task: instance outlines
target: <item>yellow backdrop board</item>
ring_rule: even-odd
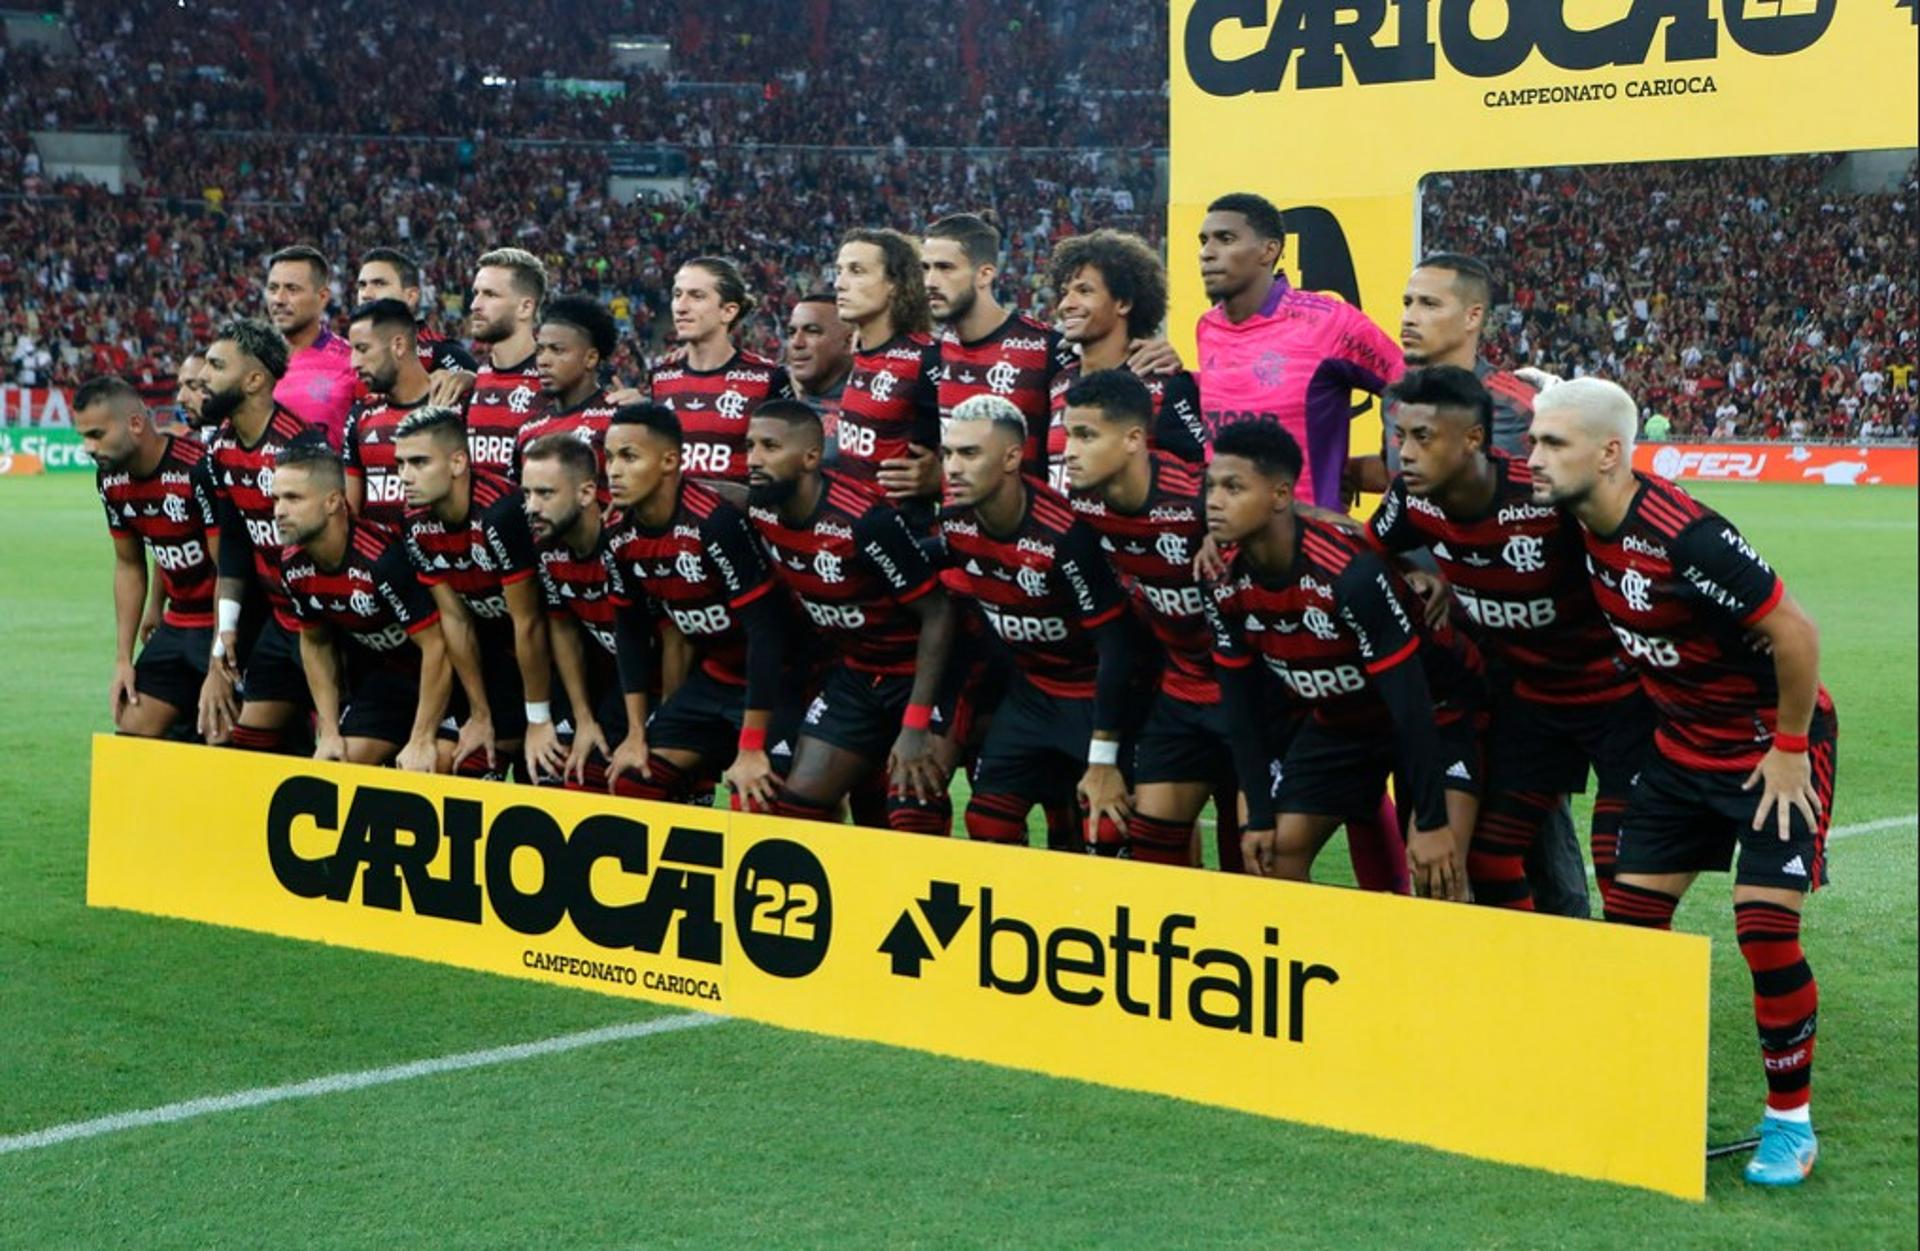
[[[1191,361],[1193,323],[1205,309],[1192,243],[1207,202],[1235,190],[1259,191],[1289,213],[1288,274],[1356,302],[1392,333],[1407,272],[1415,256],[1418,182],[1426,173],[1908,147],[1916,144],[1916,6],[1908,0],[1452,0],[1172,0],[1171,15],[1170,325],[1175,342]],[[1355,425],[1355,447],[1372,446],[1379,429],[1372,416]]]
[[[1140,1090],[1696,1198],[1703,1194],[1708,989],[1707,942],[1695,937],[1080,857],[103,736],[94,745],[88,903],[204,921],[566,984]]]

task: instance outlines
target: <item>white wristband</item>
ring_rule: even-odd
[[[1113,740],[1092,739],[1089,744],[1087,760],[1090,765],[1116,766],[1119,760],[1120,742]]]
[[[242,611],[241,601],[223,598],[217,601],[217,631],[223,634],[229,632],[237,631]]]
[[[212,643],[211,654],[212,659],[219,660],[226,655],[224,640],[217,632]]]
[[[551,719],[550,701],[527,701],[525,705],[525,714],[527,722],[531,725],[540,725],[549,723]]]

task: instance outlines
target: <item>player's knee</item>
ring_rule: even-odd
[[[922,801],[894,790],[885,800],[886,824],[895,831],[937,836],[951,835],[952,819],[951,805],[944,795],[930,801]]]
[[[1603,894],[1603,915],[1607,921],[1655,929],[1670,929],[1673,915],[1679,903],[1678,897],[1669,893],[1622,881],[1616,879],[1611,890]]]
[[[1027,841],[1025,821],[1028,804],[1011,796],[975,793],[966,809],[965,822],[969,838],[979,841],[1024,845]]]
[[[242,750],[262,752],[276,752],[282,749],[285,737],[281,729],[242,725],[234,725],[228,740],[230,746]]]
[[[1129,819],[1126,831],[1126,844],[1130,858],[1153,863],[1185,865],[1189,863],[1192,829],[1191,823],[1152,817],[1136,812]]]

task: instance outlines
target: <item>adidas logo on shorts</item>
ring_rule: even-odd
[[[1797,854],[1782,866],[1781,871],[1783,875],[1795,876],[1804,878],[1809,876],[1801,856]]]
[[[1446,771],[1446,777],[1461,780],[1471,780],[1471,773],[1463,761],[1457,761]]]

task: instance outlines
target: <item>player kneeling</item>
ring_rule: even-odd
[[[1238,545],[1239,552],[1209,601],[1216,632],[1215,656],[1248,812],[1243,840],[1249,872],[1307,881],[1313,860],[1347,813],[1369,810],[1389,774],[1397,770],[1403,802],[1414,813],[1407,851],[1415,888],[1423,894],[1457,900],[1467,898],[1466,855],[1477,812],[1479,655],[1468,640],[1451,630],[1424,627],[1414,594],[1359,534],[1295,512],[1293,490],[1303,462],[1297,441],[1277,425],[1243,422],[1220,431],[1206,478],[1209,532],[1221,546]],[[1283,744],[1274,742],[1274,718],[1256,713],[1263,705],[1256,656],[1310,712]],[[1270,796],[1260,784],[1278,757],[1278,781]]]
[[[1768,1185],[1795,1185],[1811,1172],[1818,1150],[1808,1108],[1819,993],[1800,941],[1802,899],[1826,881],[1825,845],[1834,792],[1838,717],[1818,677],[1818,631],[1775,574],[1731,524],[1666,480],[1631,469],[1638,405],[1620,386],[1598,379],[1578,379],[1542,393],[1532,422],[1534,499],[1566,507],[1582,524],[1593,591],[1658,714],[1653,753],[1630,791],[1619,837],[1614,890],[1606,899],[1607,920],[1666,929],[1682,896],[1701,871],[1727,871],[1739,849],[1732,901],[1740,950],[1750,968],[1768,1095],[1759,1148],[1745,1170],[1748,1181]]]
[[[433,601],[416,577],[404,548],[392,531],[353,518],[347,504],[345,471],[339,458],[321,443],[298,443],[280,453],[273,481],[274,518],[285,547],[278,562],[288,602],[300,623],[299,651],[317,715],[315,758],[378,765],[397,759],[400,768],[431,773],[438,763],[437,731],[451,692],[451,674]]]

